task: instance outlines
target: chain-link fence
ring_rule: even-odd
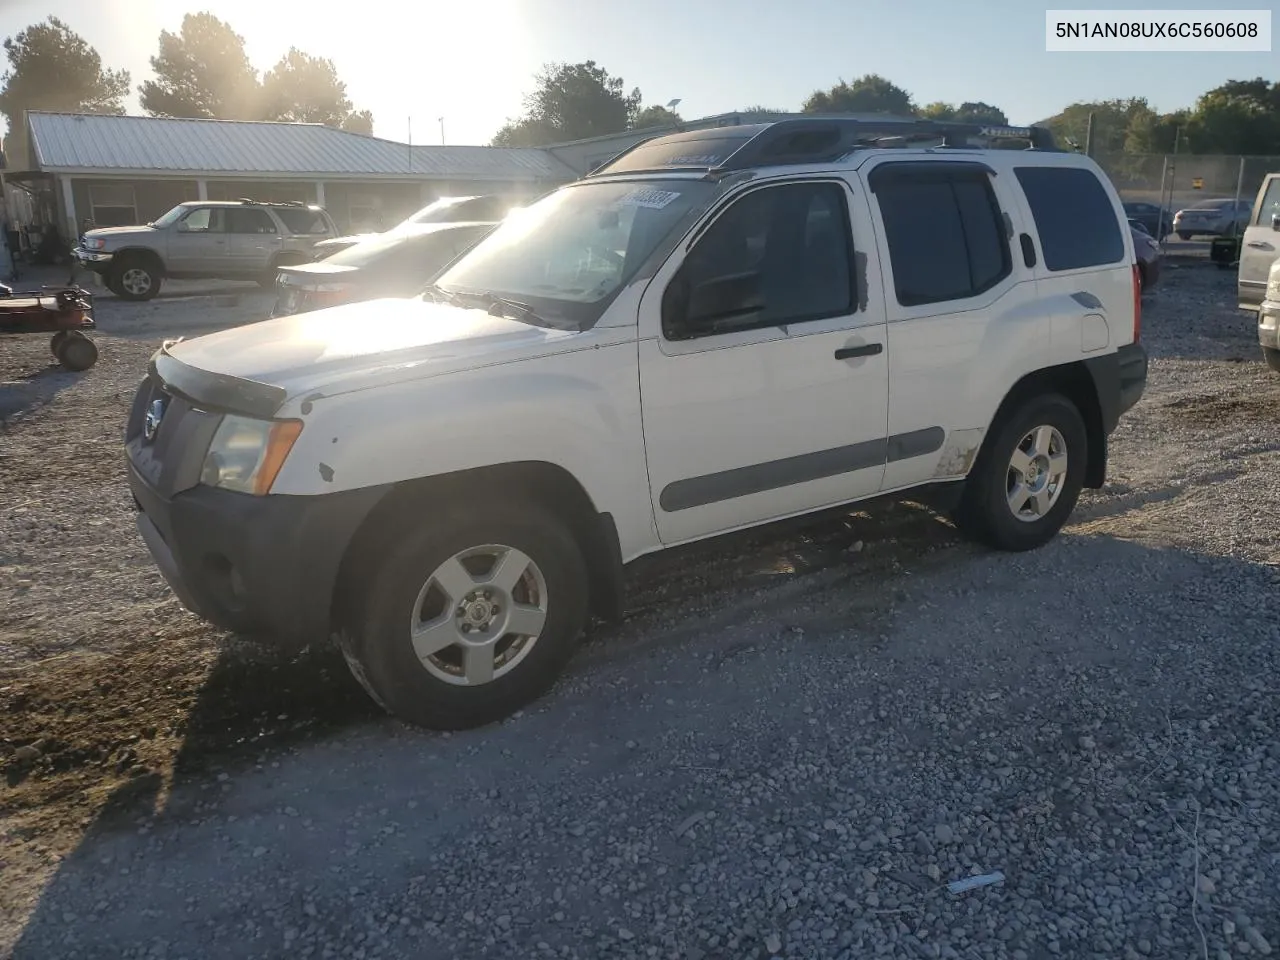
[[[1266,173],[1280,172],[1280,156],[1197,155],[1193,154],[1164,155],[1118,153],[1094,157],[1108,174],[1125,204],[1148,204],[1164,210],[1168,222],[1163,230],[1172,231],[1172,219],[1177,212],[1202,202],[1213,200],[1240,201],[1234,215],[1225,210],[1220,224],[1243,228]],[[1157,211],[1149,210],[1145,213],[1150,217]]]

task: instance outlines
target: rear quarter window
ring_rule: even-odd
[[[1119,221],[1108,193],[1095,174],[1088,169],[1071,167],[1019,167],[1014,171],[1028,201],[1039,236],[1045,267],[1052,272],[1117,264],[1125,260],[1125,247]]]

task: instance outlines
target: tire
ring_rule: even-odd
[[[293,253],[286,253],[279,256],[272,264],[258,279],[259,285],[265,289],[272,289],[275,285],[280,268],[305,262],[305,258]]]
[[[95,364],[98,358],[98,349],[93,341],[79,332],[71,331],[66,331],[66,337],[60,345],[59,350],[56,355],[63,367],[70,371],[81,372],[89,369]]]
[[[1057,393],[1031,396],[1003,415],[993,430],[965,484],[965,489],[954,517],[962,532],[999,550],[1022,551],[1038,548],[1053,538],[1062,528],[1074,507],[1083,486],[1087,463],[1087,432],[1079,410],[1069,399]],[[1010,489],[1020,478],[1013,464],[1017,450],[1025,451],[1032,444],[1039,488],[1044,494],[1040,508],[1048,507],[1037,517],[1030,509],[1037,499],[1028,493],[1021,503],[1030,519],[1015,516]],[[1058,455],[1066,456],[1065,470],[1054,483],[1053,463]],[[1026,490],[1025,472],[1021,479]]]
[[[1264,361],[1271,370],[1280,374],[1280,350],[1273,348],[1262,347]]]
[[[1184,241],[1188,241],[1192,239],[1193,235],[1192,233],[1182,231],[1178,231],[1177,235],[1180,239]]]
[[[382,528],[387,537],[373,536],[381,556],[371,562],[353,565],[363,572],[344,585],[338,625],[338,642],[356,679],[386,711],[411,724],[438,730],[468,729],[501,720],[549,690],[572,655],[587,618],[587,570],[583,555],[568,527],[552,513],[539,505],[491,504],[441,513],[433,523],[400,534],[404,520]],[[496,584],[488,601],[469,592],[486,587],[460,563],[473,550],[481,567],[495,556],[517,564],[522,573],[511,592]],[[411,640],[411,623],[438,623],[424,632],[424,643],[435,645],[453,638],[494,637],[488,658],[478,644],[472,661],[456,641],[420,658]],[[524,604],[531,627],[539,619],[528,611],[540,605],[545,616],[534,640],[502,631],[517,601]],[[483,608],[491,603],[499,611],[487,630],[461,631],[494,615]],[[484,679],[486,662],[493,678]]]
[[[120,298],[133,301],[145,301],[154,298],[159,291],[162,283],[161,272],[151,260],[139,257],[129,257],[115,267],[108,282],[109,289]]]
[[[62,345],[66,340],[71,331],[61,330],[53,334],[50,341],[50,350],[53,357],[61,362],[60,355]]]

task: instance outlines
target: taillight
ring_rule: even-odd
[[[1133,331],[1132,342],[1137,343],[1140,337],[1141,319],[1141,278],[1139,265],[1135,263],[1132,268],[1133,304]]]

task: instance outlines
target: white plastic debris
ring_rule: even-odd
[[[1005,878],[1003,872],[997,871],[989,874],[969,877],[949,883],[948,890],[955,895],[976,888],[1003,882]]]

